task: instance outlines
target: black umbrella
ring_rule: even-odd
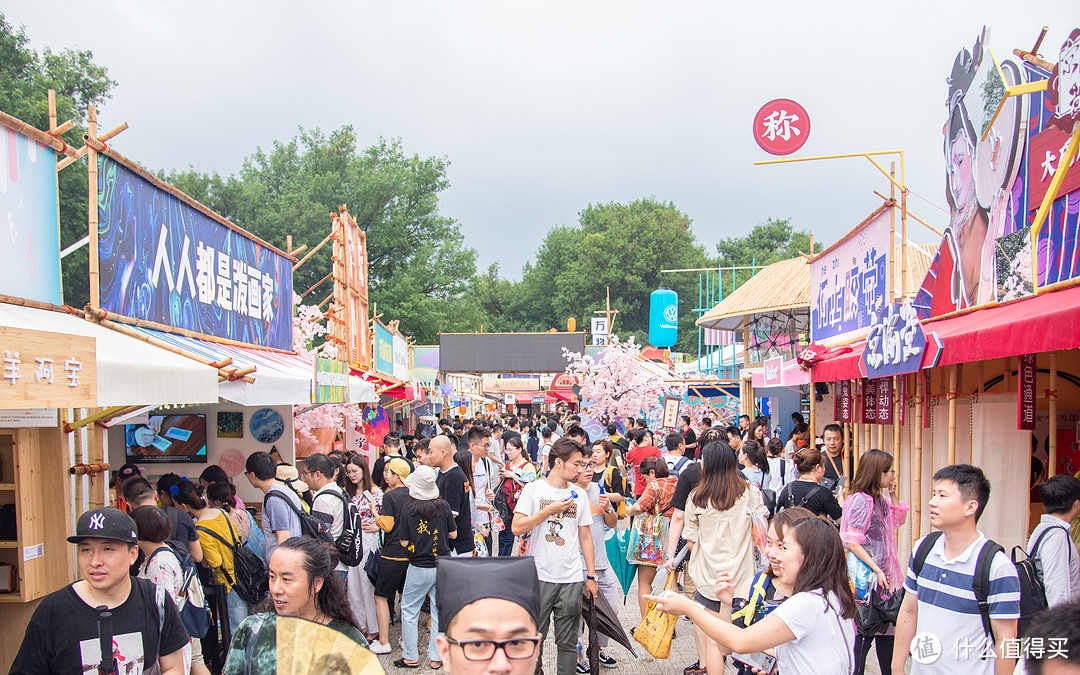
[[[583,591],[581,610],[582,617],[586,622],[590,631],[590,641],[588,653],[592,673],[597,673],[599,650],[599,641],[593,638],[598,635],[605,635],[626,648],[637,659],[637,655],[618,617],[618,613],[610,604],[602,594],[597,593],[595,597],[589,597],[587,593]]]

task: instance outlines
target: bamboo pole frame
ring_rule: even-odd
[[[899,474],[900,443],[901,441],[901,413],[905,402],[902,400],[902,390],[901,381],[906,375],[893,376],[893,386],[894,390],[893,405],[893,421],[892,425],[893,433],[893,440],[892,453],[894,457],[894,463]]]
[[[44,132],[21,120],[6,113],[0,111],[0,123],[26,136],[63,154],[72,155],[77,151],[58,137],[62,132],[71,129],[67,122],[53,131],[54,135]]]
[[[911,478],[910,485],[911,493],[909,503],[911,507],[912,538],[917,539],[921,534],[922,490],[922,445],[923,437],[922,420],[924,411],[923,407],[926,403],[924,385],[924,380],[921,373],[915,373],[915,403],[912,428],[912,455],[910,464]]]
[[[1047,393],[1049,422],[1049,436],[1048,459],[1049,463],[1048,478],[1057,474],[1057,466],[1058,446],[1057,441],[1058,421],[1057,417],[1058,401],[1057,391],[1058,381],[1057,352],[1050,352],[1049,357],[1050,361],[1049,368],[1049,389]]]
[[[99,291],[100,281],[98,239],[98,173],[97,150],[87,144],[88,172],[88,202],[89,270],[89,292],[90,304],[96,307],[100,306],[100,296]],[[90,105],[88,113],[88,135],[93,138],[97,132],[97,117],[96,106]]]
[[[949,366],[949,379],[948,400],[949,412],[948,431],[947,454],[948,465],[954,465],[956,462],[956,403],[960,364],[953,364]]]
[[[84,142],[84,146],[56,163],[59,171],[85,156],[91,148],[99,151],[103,150],[104,141],[108,141],[123,131],[129,128],[129,124],[125,122],[97,136],[94,143]]]

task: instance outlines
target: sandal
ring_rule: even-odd
[[[441,669],[443,665],[441,661],[431,661],[430,660],[429,665],[432,670],[437,670]]]
[[[415,669],[419,667],[419,661],[411,663],[408,662],[403,658],[393,661],[393,665],[399,668],[406,668]]]

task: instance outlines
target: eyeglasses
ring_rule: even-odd
[[[587,462],[589,463],[585,463],[581,464],[581,468],[586,469],[593,469],[597,466],[597,462]]]
[[[519,638],[499,641],[491,640],[475,640],[459,641],[445,635],[447,641],[462,648],[463,653],[466,659],[472,661],[484,661],[492,659],[498,649],[502,649],[507,658],[513,660],[528,659],[535,655],[541,637]]]

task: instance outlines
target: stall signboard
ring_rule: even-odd
[[[663,399],[663,428],[674,429],[678,427],[680,398],[673,396],[668,396]]]
[[[862,357],[866,372],[871,377],[881,377],[915,372],[919,369],[926,351],[927,339],[910,298],[906,298],[902,304],[891,304],[882,312],[874,312]]]
[[[341,349],[339,353],[356,370],[366,371],[371,364],[370,334],[368,327],[368,259],[365,233],[345,206],[339,206],[337,214],[331,214],[334,237],[333,253],[334,299],[330,322],[331,340]]]
[[[516,403],[516,395],[512,393],[503,394],[503,398],[505,405],[510,406],[514,406]]]
[[[0,248],[0,294],[62,305],[57,172],[55,151],[10,128],[0,127],[3,133],[0,145],[6,165],[0,172],[0,213],[5,214],[3,244]]]
[[[1036,383],[1037,371],[1035,354],[1023,354],[1019,356],[1018,378],[1019,382],[1018,401],[1018,413],[1017,430],[1035,430]]]
[[[761,148],[770,154],[782,156],[791,154],[801,148],[808,139],[810,128],[809,115],[803,106],[791,99],[774,99],[763,105],[754,116],[753,125],[754,139]]]
[[[433,385],[438,377],[439,367],[439,346],[414,346],[411,348],[412,354],[412,362],[409,374],[410,380],[428,385]]]
[[[394,333],[392,341],[393,361],[393,377],[398,380],[405,381],[409,379],[409,348],[407,340],[400,334]]]
[[[536,376],[507,376],[500,378],[484,379],[483,384],[484,390],[491,393],[510,392],[531,392],[540,391],[541,387],[540,378]]]
[[[538,396],[535,395],[531,397],[531,403],[534,405],[543,405],[546,397],[542,395]]]
[[[238,342],[284,350],[292,350],[292,260],[281,251],[170,192],[110,157],[99,157],[98,243],[99,289],[102,308],[116,314]]]
[[[823,341],[869,328],[874,312],[881,312],[888,302],[888,271],[891,267],[892,247],[890,240],[891,229],[888,208],[882,207],[845,236],[814,259],[811,266],[811,335],[813,341]]]
[[[782,377],[784,357],[776,357],[765,361],[763,365],[764,369],[764,387],[774,387],[782,385]]]
[[[95,407],[97,403],[96,354],[96,339],[89,337],[0,326],[0,356],[3,360],[0,376],[0,409],[24,409],[29,405],[41,408]]]
[[[375,370],[389,376],[393,376],[394,370],[393,339],[393,334],[384,326],[376,320],[375,325],[375,356],[374,360]]]
[[[343,403],[348,402],[349,392],[349,366],[343,362],[316,356],[314,367],[314,377],[312,397],[312,403]]]

